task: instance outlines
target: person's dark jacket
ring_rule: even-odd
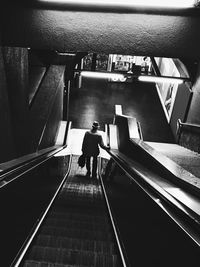
[[[96,130],[95,132],[91,131],[87,131],[85,134],[82,145],[82,151],[85,156],[98,156],[100,152],[99,147],[99,146],[103,148],[103,149],[107,149],[108,147],[104,145],[104,143],[101,134],[99,134]]]

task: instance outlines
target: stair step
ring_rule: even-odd
[[[95,205],[104,207],[104,202],[103,204],[102,199],[98,199],[93,197],[94,196],[86,197],[81,196],[81,197],[77,195],[72,195],[68,194],[67,196],[63,196],[58,199],[57,200],[58,203],[63,202],[65,202],[67,205],[69,201],[70,203],[76,201],[77,203],[81,203],[89,205]]]
[[[105,253],[110,254],[115,254],[114,243],[110,242],[106,242],[93,240],[85,240],[69,238],[62,237],[58,236],[58,237],[47,235],[39,235],[37,238],[36,242],[36,246],[45,246],[50,247],[61,248],[77,250],[91,251]]]
[[[63,219],[55,219],[50,217],[45,221],[44,225],[56,227],[62,227],[69,228],[73,226],[73,228],[82,228],[82,229],[94,231],[95,230],[104,231],[108,231],[112,228],[109,227],[110,225],[106,223],[101,223],[95,222],[95,223],[91,221],[76,221],[68,219],[69,220]]]
[[[64,264],[50,263],[45,262],[41,262],[29,260],[26,260],[23,266],[24,267],[86,267],[82,265],[74,265],[66,264],[68,265]]]
[[[75,207],[74,208],[79,210],[82,209],[86,211],[87,212],[91,212],[93,211],[98,214],[104,211],[105,207],[105,206],[101,204],[102,205],[97,205],[92,201],[91,203],[82,201],[76,201],[75,199],[72,201],[67,201],[69,200],[61,201],[57,201],[55,205],[55,207],[62,207],[66,209],[66,210],[71,207]]]
[[[101,253],[86,251],[70,250],[54,248],[44,247],[34,246],[31,251],[29,256],[29,260],[45,262],[52,263],[64,264],[79,265],[87,266],[102,267],[102,266],[115,267],[117,266],[118,259],[117,255],[113,254],[114,255],[109,255]]]
[[[40,233],[46,235],[57,236],[61,236],[71,238],[80,239],[99,240],[108,241],[112,240],[112,234],[104,231],[92,231],[81,229],[71,228],[57,227],[47,226],[43,226]]]
[[[101,191],[101,187],[98,180],[88,179],[87,181],[82,179],[79,179],[78,181],[77,177],[76,177],[72,175],[71,177],[69,176],[66,183],[65,182],[63,189],[62,187],[62,191],[65,191],[65,189],[75,189],[91,191],[92,190],[96,192],[97,192]]]
[[[70,184],[66,183],[64,188],[61,191],[61,195],[64,196],[65,196],[69,194],[73,196],[75,195],[78,196],[87,198],[88,197],[92,197],[100,199],[101,198],[102,200],[102,195],[101,188],[96,186],[92,186],[90,185],[86,186],[83,184],[84,185],[71,183]]]
[[[121,262],[117,255],[118,251],[115,244],[112,231],[105,204],[102,193],[101,187],[98,180],[83,179],[74,174],[76,171],[75,166],[77,166],[77,157],[72,159],[76,165],[72,166],[70,174],[52,208],[42,226],[38,234],[36,239],[33,243],[32,247],[23,266],[26,267],[117,267],[121,266]]]
[[[50,217],[56,219],[63,219],[67,220],[69,219],[74,221],[78,221],[87,222],[89,221],[93,223],[106,224],[108,223],[108,219],[105,217],[101,215],[94,215],[94,213],[90,214],[88,214],[77,212],[77,213],[73,210],[69,210],[62,212],[58,212],[58,210],[55,211],[57,212],[52,212],[50,213]]]
[[[84,217],[97,218],[100,220],[105,220],[106,216],[107,218],[107,214],[106,210],[99,210],[98,208],[90,207],[83,207],[75,206],[69,205],[71,206],[65,206],[65,204],[61,205],[55,205],[53,209],[52,210],[53,213],[56,212],[60,213],[65,214],[68,216],[69,214],[73,216],[73,215],[77,216],[78,215],[81,219],[82,215]]]
[[[67,195],[72,196],[76,195],[78,197],[89,198],[93,197],[98,199],[102,199],[102,194],[101,189],[93,186],[92,188],[83,185],[82,188],[80,184],[78,186],[73,184],[66,184],[64,188],[61,191],[61,196],[64,197],[69,196]]]
[[[80,193],[76,192],[72,192],[71,190],[69,191],[64,192],[66,193],[61,193],[60,197],[59,199],[63,200],[68,199],[72,200],[70,199],[76,198],[78,200],[83,200],[87,201],[91,200],[99,202],[102,201],[102,195],[88,192],[82,192]]]
[[[80,195],[75,192],[66,192],[66,194],[61,193],[60,197],[57,200],[56,204],[59,203],[66,203],[64,204],[75,203],[73,202],[83,205],[89,205],[96,206],[105,207],[103,200],[102,202],[102,197],[98,197],[90,194],[85,193],[85,195],[82,194]]]

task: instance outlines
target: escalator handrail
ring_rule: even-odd
[[[145,181],[157,192],[164,198],[169,201],[170,199],[170,203],[174,204],[175,205],[185,213],[193,219],[195,220],[195,219],[192,215],[188,213],[187,209],[186,209],[177,201],[176,201],[174,197],[170,196],[170,194],[154,182],[152,181],[151,183],[150,179],[148,179],[149,181],[148,182],[145,176],[140,173],[135,169],[130,169],[130,166],[128,166],[128,162],[123,160],[121,158],[110,151],[111,152],[108,152],[116,163],[127,173],[129,177],[135,180],[133,177],[136,175],[142,177],[144,181]]]
[[[55,201],[67,178],[70,171],[72,159],[72,155],[70,155],[70,157],[68,169],[63,179],[55,193],[50,202],[48,206],[37,221],[35,225],[32,229],[29,235],[22,246],[17,255],[11,264],[10,267],[19,267],[26,254],[38,232],[43,222],[51,208]]]
[[[104,198],[106,203],[107,211],[108,209],[109,216],[111,223],[114,234],[117,244],[117,245],[119,252],[123,267],[127,267],[131,265],[129,263],[124,249],[123,248],[122,243],[123,243],[120,238],[116,225],[114,217],[110,206],[106,192],[102,178],[101,173],[100,171],[99,173],[99,179],[100,183],[103,193]],[[99,165],[98,170],[102,169],[101,168]],[[101,165],[101,163],[98,164]]]
[[[54,146],[47,148],[49,149],[44,149],[44,154],[42,151],[40,155],[39,156],[37,152],[36,154],[38,155],[33,154],[35,155],[29,159],[17,164],[12,167],[8,168],[4,171],[1,172],[0,177],[0,188],[4,187],[6,185],[22,175],[30,170],[31,170],[46,161],[53,157],[55,154],[66,148],[67,144],[67,137],[71,126],[71,122],[70,122],[66,124],[68,125],[67,126],[65,134],[64,142],[63,146]],[[16,174],[14,173],[18,173],[17,175],[9,180],[9,177],[12,177],[10,176]]]
[[[66,146],[61,146],[63,147],[55,148],[50,152],[45,153],[41,156],[38,156],[31,160],[27,162],[21,164],[17,167],[15,167],[7,172],[3,175],[2,175],[0,179],[0,189],[6,186],[10,183],[12,182],[26,173],[30,171],[43,163],[51,158],[57,153],[64,149],[65,147]],[[13,178],[12,176],[13,174]]]
[[[194,212],[191,208],[187,206],[178,199],[176,198],[162,187],[151,179],[151,175],[155,175],[149,170],[150,177],[148,177],[146,172],[144,173],[141,172],[140,169],[135,168],[133,163],[130,167],[129,161],[136,163],[137,162],[133,161],[126,156],[117,149],[112,149],[107,151],[111,157],[117,164],[128,176],[132,180],[136,183],[165,211],[168,209],[166,205],[170,206],[174,211],[175,211],[173,215],[172,212],[168,210],[168,215],[188,234],[200,247],[200,235],[199,231],[200,221],[199,215]],[[107,137],[110,143],[109,131],[107,129]],[[178,214],[182,214],[180,218]],[[158,178],[160,177],[155,174]],[[183,216],[184,220],[181,219]],[[138,162],[137,164],[141,165]]]
[[[47,149],[42,150],[37,153],[29,154],[25,155],[28,157],[30,154],[30,157],[31,158],[20,161],[20,158],[18,158],[19,162],[12,165],[11,163],[10,165],[12,166],[5,168],[5,169],[1,171],[0,176],[0,180],[6,176],[10,174],[16,170],[18,170],[23,167],[32,162],[36,161],[38,159],[43,157],[49,153],[56,150],[56,149],[60,149],[61,147],[52,146]],[[12,161],[11,159],[10,163]],[[7,161],[5,164],[6,165]],[[7,164],[9,165],[9,163]],[[31,156],[32,155],[34,156]]]
[[[188,214],[191,218],[195,220],[196,214],[193,213],[195,212],[190,212],[191,208],[188,213],[186,210],[190,208],[187,207],[185,210],[185,206],[184,204],[177,200],[166,191],[155,183],[151,182],[150,181],[150,179],[149,179],[137,171],[136,168],[130,168],[130,166],[128,166],[128,162],[132,161],[134,160],[130,159],[118,150],[116,151],[111,149],[110,151],[107,151],[116,163],[131,177],[132,177],[136,175],[142,177],[143,180],[149,180],[149,182],[154,190],[158,191],[161,195],[166,197],[166,195],[168,200],[172,201],[173,205],[176,205],[180,210],[180,207],[183,209],[184,213]],[[111,138],[108,125],[106,127],[107,140],[108,138],[109,142],[110,144],[110,138]],[[200,224],[200,219],[197,215],[197,219],[199,222]],[[145,152],[146,152],[143,147],[139,146]],[[122,157],[119,156],[123,154],[123,157]],[[125,159],[123,159],[124,156],[125,157],[127,158]],[[138,142],[142,142],[142,140],[141,140]],[[181,205],[179,205],[178,201],[179,203],[180,202]],[[134,144],[138,145],[137,143]],[[130,141],[132,141],[131,138]],[[137,164],[139,164],[138,161]],[[159,191],[158,189],[159,186]],[[162,194],[161,192],[162,190]]]
[[[198,217],[188,208],[186,206],[176,199],[161,187],[153,181],[152,181],[143,175],[135,169],[131,168],[129,166],[127,161],[123,161],[121,157],[115,155],[112,151],[108,151],[108,152],[112,158],[121,169],[127,174],[129,178],[135,182],[145,191],[146,191],[143,185],[136,179],[135,180],[135,176],[139,177],[143,178],[142,179],[149,188],[158,194],[159,198],[156,202],[158,203],[163,201],[162,200],[168,203],[191,220],[193,222],[199,226],[200,225],[200,221]],[[195,238],[192,236],[187,232],[188,235],[199,245],[200,245],[200,238]]]

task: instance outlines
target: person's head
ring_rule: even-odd
[[[96,131],[97,130],[100,128],[99,123],[96,121],[94,121],[92,126],[92,130]]]

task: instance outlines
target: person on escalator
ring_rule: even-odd
[[[86,166],[87,172],[86,176],[89,177],[90,177],[91,171],[91,158],[93,158],[92,165],[92,178],[96,178],[97,176],[97,158],[100,152],[99,147],[99,146],[104,149],[106,150],[109,149],[109,146],[106,146],[103,141],[103,139],[101,135],[98,131],[99,127],[100,127],[98,122],[94,120],[91,130],[86,132],[83,139],[82,148],[83,155],[85,155],[86,159]]]

